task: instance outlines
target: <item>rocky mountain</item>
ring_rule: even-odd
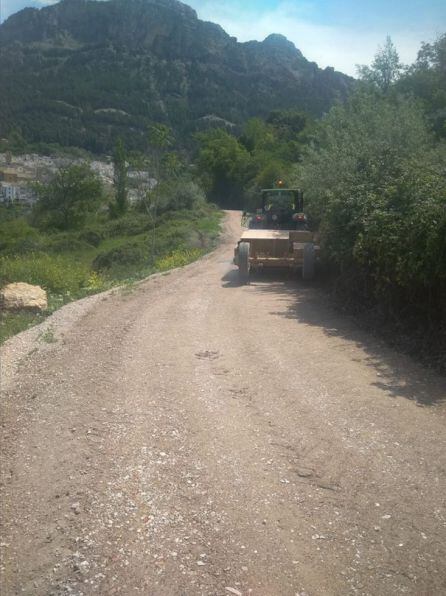
[[[136,148],[145,146],[147,125],[154,121],[168,123],[183,142],[193,132],[217,124],[236,126],[251,116],[265,116],[273,109],[298,108],[318,116],[329,108],[335,100],[346,96],[353,80],[331,68],[322,69],[305,59],[301,52],[283,36],[271,35],[262,42],[239,43],[218,25],[200,20],[193,9],[175,0],[63,0],[57,4],[41,9],[27,8],[12,16],[0,26],[0,81],[0,137],[8,136],[14,128],[29,141],[84,147],[94,152],[109,151],[117,134],[123,136],[128,144]]]

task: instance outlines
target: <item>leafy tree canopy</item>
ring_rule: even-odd
[[[386,93],[389,89],[400,77],[404,68],[400,61],[398,53],[389,35],[384,46],[379,48],[371,65],[372,66],[358,65],[357,69],[360,79],[375,86],[383,92]]]
[[[39,184],[37,188],[39,199],[35,207],[34,216],[36,222],[42,227],[63,230],[82,228],[90,215],[97,211],[104,197],[104,190],[100,180],[87,164],[82,164],[60,169],[48,185]]]
[[[439,137],[446,138],[446,33],[432,43],[423,43],[418,55],[417,61],[408,69],[406,74],[399,81],[396,87],[398,91],[417,97],[423,102],[423,106],[435,132]]]
[[[446,184],[444,174],[446,167],[446,154],[443,146],[435,146],[419,106],[413,100],[401,98],[396,99],[359,92],[346,105],[335,107],[321,123],[316,134],[316,143],[295,171],[295,179],[304,187],[309,213],[314,223],[320,227],[325,255],[342,270],[355,266],[373,277],[376,289],[394,285],[408,289],[425,286],[439,288],[446,280]]]
[[[221,204],[227,206],[237,206],[242,200],[244,187],[250,176],[252,161],[249,151],[240,143],[236,137],[230,134],[223,129],[216,129],[197,135],[201,148],[198,155],[197,164],[210,197]]]

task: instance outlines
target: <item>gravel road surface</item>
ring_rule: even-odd
[[[211,255],[183,269],[149,279],[143,283],[69,305],[41,326],[8,341],[2,349],[1,595],[57,596],[68,595],[229,596],[446,595],[446,382],[357,328],[351,320],[336,313],[316,286],[277,276],[256,278],[249,286],[239,286],[231,258],[234,244],[240,232],[240,214],[228,213],[223,244]]]

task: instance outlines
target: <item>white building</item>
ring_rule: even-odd
[[[18,196],[18,188],[16,184],[3,182],[0,185],[0,198],[1,202],[7,203],[11,203],[16,201]]]
[[[27,204],[31,205],[36,202],[37,198],[36,193],[30,188],[26,186],[22,186],[16,183],[4,182],[0,182],[0,203],[16,203]]]

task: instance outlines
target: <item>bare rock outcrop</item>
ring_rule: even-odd
[[[41,312],[47,309],[48,305],[47,300],[47,292],[39,286],[32,285],[25,283],[19,282],[9,284],[0,290],[0,308],[9,311],[19,311],[23,310],[28,311]]]

